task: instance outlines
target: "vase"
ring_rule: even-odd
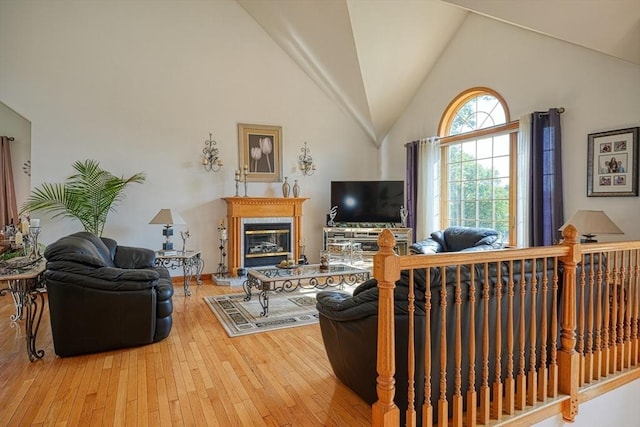
[[[282,184],[283,197],[287,198],[288,197],[289,197],[290,188],[290,184],[288,183],[288,179],[286,176],[283,185]]]
[[[293,192],[293,197],[298,199],[300,191],[300,187],[297,180],[294,181]]]

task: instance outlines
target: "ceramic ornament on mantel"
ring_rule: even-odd
[[[298,183],[298,179],[294,180],[293,191],[293,196],[294,198],[298,198],[300,194],[300,187]]]

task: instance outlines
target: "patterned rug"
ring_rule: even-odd
[[[228,335],[232,337],[299,326],[303,326],[318,323],[318,313],[316,309],[316,295],[318,290],[303,290],[287,293],[269,293],[269,312],[267,317],[261,316],[262,308],[258,300],[258,295],[254,292],[250,301],[244,302],[245,293],[203,297],[205,301],[223,326]]]

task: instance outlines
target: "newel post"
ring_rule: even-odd
[[[399,279],[400,275],[398,255],[393,251],[396,241],[394,235],[390,230],[384,229],[378,238],[379,251],[374,257],[374,266],[373,270],[374,276],[378,281],[378,289],[379,293],[378,306],[377,362],[377,393],[378,399],[372,407],[372,426],[398,427],[400,423],[399,414],[399,408],[394,404],[395,388],[395,348],[394,325],[394,296],[395,281]]]
[[[576,281],[576,267],[581,258],[581,247],[577,239],[577,230],[573,225],[569,225],[564,229],[561,244],[569,247],[570,251],[565,257],[559,258],[563,263],[564,268],[562,284],[562,319],[560,337],[560,347],[558,353],[559,382],[558,386],[559,392],[569,395],[570,399],[564,402],[562,408],[563,418],[568,421],[573,421],[578,412],[579,361],[579,354],[575,351],[576,341],[576,329],[577,325],[576,316],[577,304]]]

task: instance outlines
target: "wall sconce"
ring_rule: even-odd
[[[205,146],[203,149],[202,164],[206,171],[211,171],[215,172],[219,171],[223,164],[222,160],[219,157],[219,150],[214,146],[218,143],[212,139],[212,135],[210,132],[209,136],[209,140],[205,140]]]
[[[308,154],[311,150],[307,148],[307,143],[305,140],[304,147],[300,149],[303,154],[299,156],[299,169],[302,171],[303,175],[309,176],[313,174],[316,170],[316,166],[313,162],[312,157]]]

